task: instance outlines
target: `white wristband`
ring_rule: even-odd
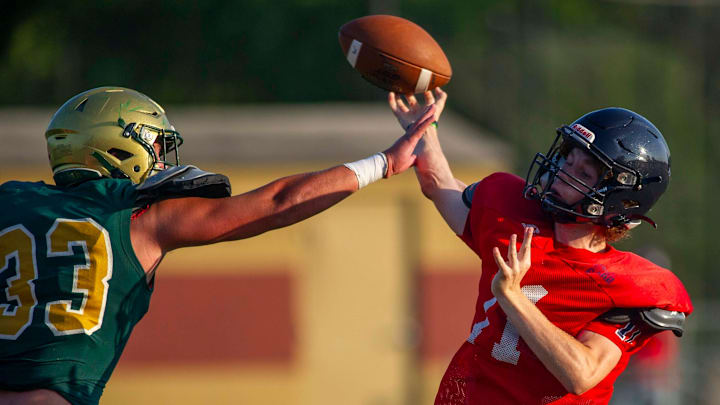
[[[387,171],[388,166],[386,157],[384,153],[379,152],[369,157],[355,162],[346,163],[343,165],[354,172],[358,181],[358,189],[362,188],[373,182],[383,178]]]

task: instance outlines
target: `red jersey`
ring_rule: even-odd
[[[482,260],[482,271],[475,314],[469,337],[455,355],[441,382],[435,404],[606,404],[610,400],[615,379],[625,368],[629,359],[657,330],[643,323],[610,324],[597,319],[612,308],[646,308],[651,307],[690,313],[692,309],[689,297],[682,284],[672,273],[636,255],[609,247],[606,251],[597,253],[558,244],[554,239],[553,223],[537,202],[524,199],[522,193],[525,182],[517,176],[498,172],[476,184],[464,233],[461,237]],[[579,396],[569,393],[546,368],[517,333],[491,292],[491,282],[498,269],[492,255],[492,248],[497,246],[506,253],[511,233],[522,236],[525,225],[535,228],[532,244],[532,266],[521,282],[523,292],[553,324],[573,336],[586,329],[605,336],[618,345],[622,352],[622,358],[607,377],[590,390]]]

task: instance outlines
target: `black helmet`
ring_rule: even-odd
[[[666,189],[670,180],[670,154],[669,149],[660,131],[648,120],[635,112],[621,108],[606,108],[585,114],[569,126],[565,125],[557,129],[557,137],[546,155],[537,153],[527,174],[524,196],[529,199],[538,199],[545,210],[552,214],[557,222],[590,222],[610,227],[625,224],[637,224],[641,220],[645,220],[655,226],[654,222],[645,215]],[[603,167],[597,184],[590,185],[562,170],[564,159],[573,147],[581,148],[596,157]],[[563,181],[585,196],[576,204],[571,207],[559,201],[549,191],[556,180]],[[573,179],[574,184],[565,180],[565,176]],[[564,176],[556,175],[562,171]]]

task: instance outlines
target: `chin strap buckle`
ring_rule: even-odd
[[[657,229],[657,225],[653,220],[648,217],[641,215],[630,215],[632,216],[628,216],[628,218],[629,222],[640,221],[644,221],[651,225],[655,229]]]
[[[607,227],[613,227],[617,226],[624,225],[629,229],[632,229],[639,225],[643,221],[644,221],[651,225],[655,229],[657,229],[657,224],[651,219],[643,215],[635,214],[627,216],[623,215],[619,215],[612,218],[606,224]]]

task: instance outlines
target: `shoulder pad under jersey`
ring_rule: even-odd
[[[666,330],[672,330],[675,335],[679,337],[684,333],[684,325],[686,317],[684,313],[676,311],[672,311],[655,308],[645,310],[639,312],[641,317],[647,324],[657,329]]]
[[[626,323],[630,321],[634,318],[637,319],[638,317],[648,325],[655,329],[664,330],[671,330],[676,336],[681,337],[684,331],[684,324],[686,317],[684,313],[676,311],[672,311],[656,308],[642,309],[628,308],[630,309],[617,308],[607,312],[600,317],[601,320],[612,323]]]
[[[462,194],[462,199],[465,205],[469,208],[471,208],[474,195],[475,191],[477,187],[480,182],[476,182],[466,187]]]
[[[137,194],[136,207],[142,207],[163,200],[173,198],[192,197],[219,198],[231,196],[231,188],[229,180],[226,176],[201,170],[191,165],[184,165],[170,168],[150,177],[142,183],[136,186]]]

